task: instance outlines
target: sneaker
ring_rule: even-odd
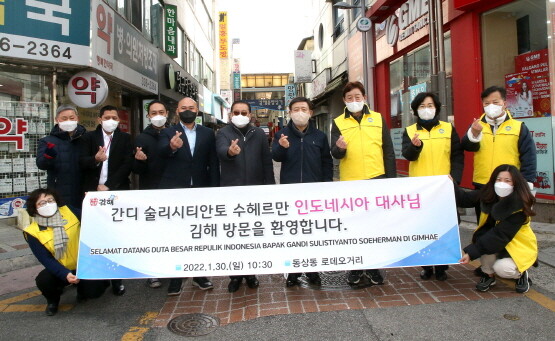
[[[354,285],[359,283],[363,274],[363,270],[351,270],[349,274],[347,280],[349,284]]]
[[[169,283],[167,295],[169,296],[173,296],[180,295],[182,291],[182,279],[180,278],[171,278]]]
[[[478,291],[485,292],[487,291],[496,284],[496,281],[495,276],[490,277],[490,276],[486,274],[481,277],[481,278],[478,284],[477,282],[476,288]]]
[[[366,270],[365,274],[368,278],[372,284],[377,285],[383,284],[384,280],[384,279],[379,270],[375,269],[371,270]]]
[[[516,280],[516,282],[515,289],[517,293],[524,293],[528,292],[530,288],[531,280],[529,279],[527,271],[524,271],[520,277],[520,278]]]
[[[212,283],[205,277],[195,277],[194,279],[193,277],[192,283],[193,285],[198,287],[202,290],[206,290],[213,289],[214,287]]]
[[[150,288],[157,288],[161,287],[162,284],[160,280],[156,278],[151,278],[147,280],[147,283]]]

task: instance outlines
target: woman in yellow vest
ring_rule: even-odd
[[[409,176],[414,177],[420,176],[449,175],[459,184],[461,180],[464,162],[464,156],[458,135],[451,123],[440,121],[439,117],[441,106],[439,99],[436,94],[424,92],[416,95],[411,104],[412,111],[417,118],[417,122],[405,129],[402,140],[402,154],[409,162]],[[424,280],[430,279],[434,273],[437,280],[446,281],[448,265],[437,265],[435,266],[424,266],[420,276]]]
[[[64,288],[71,284],[77,285],[77,295],[78,301],[87,299],[100,297],[109,285],[109,281],[81,280],[75,276],[77,262],[80,227],[80,222],[77,216],[66,206],[58,207],[60,200],[58,194],[50,189],[37,189],[30,194],[27,203],[27,211],[34,221],[24,229],[24,235],[33,253],[45,268],[36,277],[36,285],[47,300],[46,315],[51,316],[57,314],[60,298]]]
[[[536,237],[530,226],[531,216],[536,215],[532,208],[536,201],[527,182],[515,166],[504,164],[495,168],[488,182],[482,189],[469,192],[458,190],[458,203],[463,207],[472,207],[479,200],[481,207],[480,221],[472,239],[472,243],[463,249],[464,254],[459,263],[466,264],[479,257],[483,274],[475,289],[483,292],[487,291],[496,284],[495,275],[516,280],[515,292],[524,293],[528,291],[531,283],[529,279],[527,270],[537,262],[538,250]]]

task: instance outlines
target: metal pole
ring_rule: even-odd
[[[55,114],[58,106],[57,99],[57,72],[54,68],[54,71],[52,72],[51,93],[51,103],[52,101],[51,110],[51,123],[53,123],[54,125],[55,119]]]
[[[436,36],[437,42],[437,48],[439,64],[438,71],[445,71],[445,59],[444,42],[443,23],[442,0],[435,0],[435,13],[436,25],[437,38]]]
[[[362,38],[363,60],[363,83],[364,87],[367,92],[367,94],[371,94],[368,88],[368,69],[367,71],[368,65],[367,36],[367,32],[361,32],[362,34]],[[365,0],[361,0],[361,17],[365,17],[366,16],[365,9],[365,5],[366,1]]]
[[[428,4],[429,32],[430,53],[431,59],[431,74],[436,75],[438,70],[437,67],[437,52],[436,41],[437,37],[436,32],[435,4],[436,0],[429,0]]]

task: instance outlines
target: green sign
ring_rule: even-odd
[[[177,39],[177,6],[173,5],[165,5],[165,17],[164,21],[165,41],[165,51],[167,55],[174,58],[179,54],[177,53],[179,46]]]
[[[241,89],[241,74],[239,73],[233,73],[233,89]]]

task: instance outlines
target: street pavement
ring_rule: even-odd
[[[149,289],[144,280],[126,280],[127,292],[123,297],[113,296],[109,288],[101,298],[77,304],[75,298],[75,289],[70,286],[62,297],[61,310],[54,318],[44,316],[45,301],[34,285],[34,277],[43,268],[36,263],[19,230],[0,219],[0,340],[22,339],[41,340],[47,339],[126,340],[180,340],[185,338],[165,328],[172,318],[189,313],[205,313],[220,319],[220,326],[208,335],[195,337],[199,340],[284,340],[294,338],[309,340],[416,340],[420,339],[441,340],[553,340],[555,335],[555,224],[532,224],[540,243],[540,267],[529,270],[534,283],[530,292],[524,295],[516,294],[512,281],[501,282],[488,293],[478,293],[473,288],[478,278],[473,275],[470,266],[454,265],[448,272],[450,278],[445,282],[419,280],[417,268],[387,269],[385,285],[353,290],[333,291],[315,290],[311,288],[285,288],[282,275],[259,276],[261,284],[258,290],[243,288],[233,294],[226,292],[227,278],[212,278],[216,289],[204,292],[186,282],[181,296],[166,297],[167,279],[161,289]],[[465,217],[461,227],[462,244],[469,242],[473,228],[472,217]]]

